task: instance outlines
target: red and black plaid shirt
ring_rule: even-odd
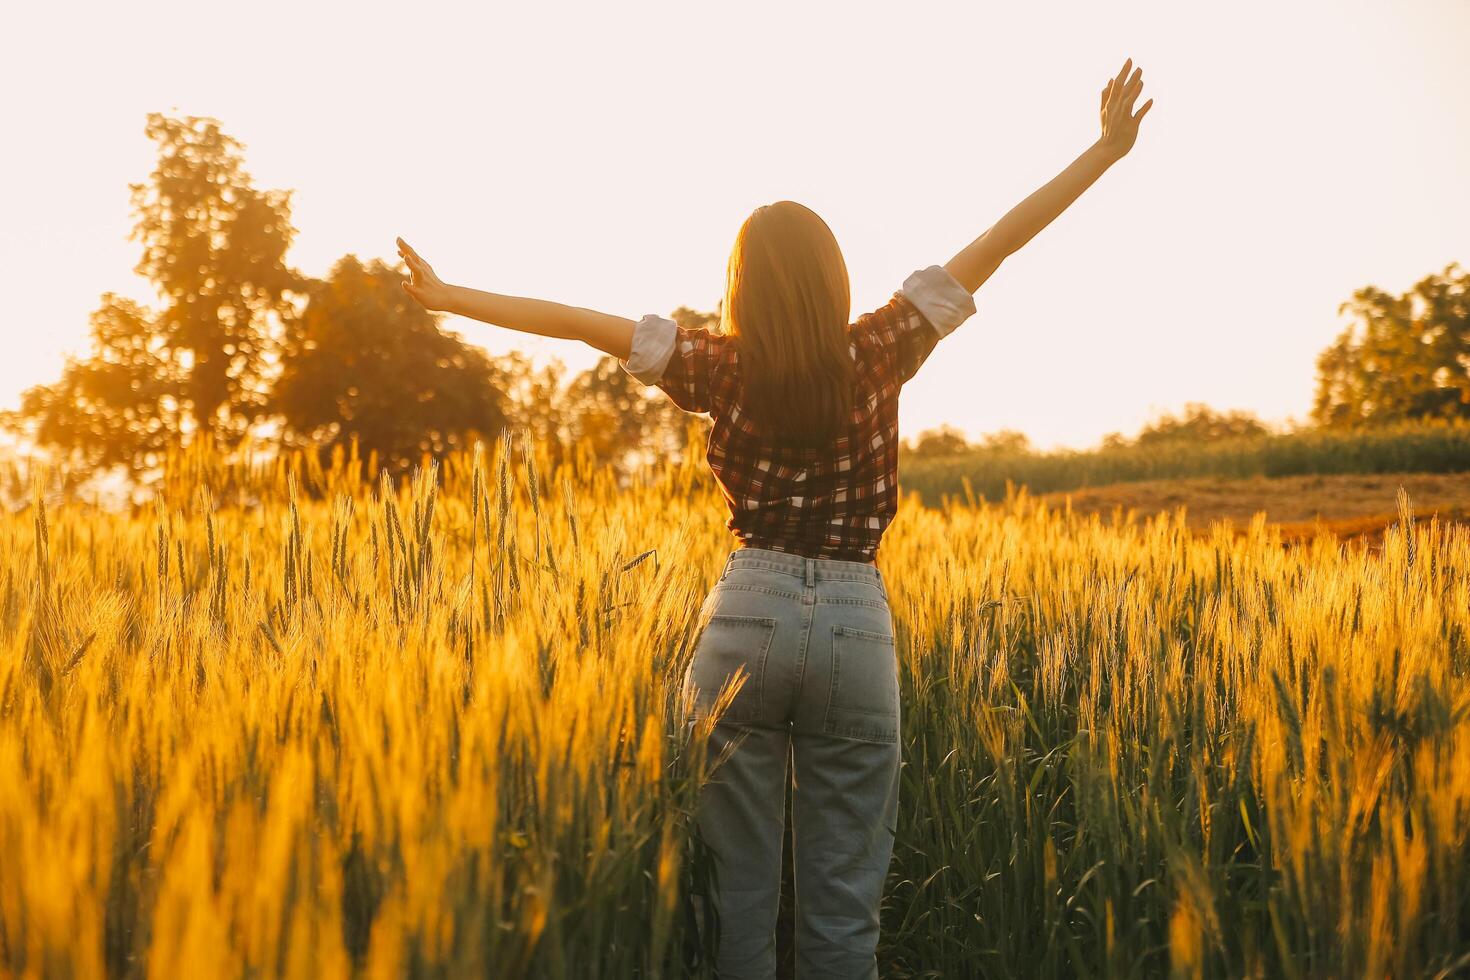
[[[684,411],[709,414],[713,421],[705,455],[732,515],[727,523],[744,547],[758,547],[810,557],[871,562],[898,505],[898,395],[903,384],[913,376],[943,335],[974,311],[972,297],[939,266],[915,272],[883,307],[860,317],[847,328],[856,369],[856,388],[852,414],[845,432],[828,448],[781,447],[760,440],[738,403],[740,359],[736,338],[701,328],[686,328],[651,314],[641,320],[637,329],[662,332],[649,342],[673,345],[663,371],[632,371],[634,376],[663,390]]]

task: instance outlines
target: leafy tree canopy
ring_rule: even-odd
[[[1404,294],[1396,297],[1374,287],[1361,288],[1339,309],[1352,315],[1353,321],[1319,357],[1317,387],[1312,416],[1319,425],[1340,428],[1430,418],[1470,418],[1470,274],[1452,263],[1439,274],[1429,275]]]
[[[281,341],[280,370],[267,405],[280,422],[282,443],[288,447],[325,450],[355,438],[361,454],[377,453],[380,463],[394,470],[405,471],[427,454],[438,457],[479,437],[491,440],[508,420],[495,366],[484,350],[439,327],[439,317],[412,301],[400,287],[402,275],[378,259],[366,264],[350,254],[337,261],[326,279],[311,283],[303,312],[287,320]]]
[[[1238,410],[1217,411],[1202,403],[1187,402],[1181,415],[1164,413],[1143,427],[1135,439],[1137,445],[1163,444],[1182,441],[1198,443],[1267,435],[1269,428],[1252,413]]]
[[[152,282],[164,304],[156,311],[106,292],[91,319],[92,357],[69,359],[58,382],[29,389],[7,423],[32,441],[83,467],[123,466],[136,473],[158,465],[168,444],[192,433],[208,436],[214,444],[229,449],[244,437],[263,410],[271,321],[290,312],[290,294],[306,282],[283,259],[295,233],[289,219],[289,191],[257,191],[242,164],[240,143],[221,132],[215,119],[149,114],[145,132],[158,143],[158,163],[148,182],[130,185],[136,222],[131,238],[142,242],[143,254],[134,270]]]

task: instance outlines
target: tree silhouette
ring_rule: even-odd
[[[911,440],[906,439],[901,441],[900,446],[905,453],[916,458],[927,458],[957,455],[971,451],[975,448],[970,444],[961,430],[949,424],[941,424],[940,426],[923,431]]]
[[[548,393],[545,385],[534,390],[534,401],[516,397],[512,413],[530,412],[527,425],[540,436],[581,444],[597,458],[619,467],[671,456],[677,457],[689,451],[704,452],[698,441],[701,433],[707,437],[709,423],[703,416],[685,413],[660,392],[653,392],[624,371],[615,357],[607,355],[586,371],[573,378],[563,390],[553,381],[554,392]],[[707,312],[681,306],[670,315],[675,322],[687,328],[717,328],[720,311]],[[523,388],[525,384],[509,380],[507,384]]]
[[[1141,429],[1135,441],[1136,445],[1155,445],[1181,442],[1198,443],[1266,435],[1270,429],[1253,414],[1242,410],[1217,411],[1202,403],[1190,402],[1185,405],[1182,417],[1165,412]]]
[[[193,425],[223,446],[233,445],[256,416],[264,401],[261,374],[271,315],[284,316],[291,310],[285,294],[302,289],[303,278],[285,265],[284,258],[295,232],[289,221],[290,191],[256,191],[241,162],[242,144],[222,133],[214,119],[175,120],[151,113],[146,133],[160,144],[160,160],[149,183],[130,185],[139,222],[132,237],[144,243],[144,254],[134,271],[152,281],[168,302],[154,321],[168,354],[183,366],[181,393]]]
[[[1349,427],[1421,418],[1470,418],[1470,274],[1452,263],[1440,273],[1428,276],[1397,298],[1372,286],[1360,289],[1339,310],[1351,312],[1355,320],[1317,360],[1318,382],[1312,417],[1320,426]]]
[[[913,440],[903,439],[900,443],[900,452],[906,456],[917,459],[980,453],[1021,455],[1033,452],[1034,448],[1026,435],[1018,430],[1003,429],[984,434],[975,442],[969,442],[959,428],[946,424],[920,432]]]
[[[90,316],[94,356],[85,360],[69,358],[58,383],[30,388],[23,394],[19,409],[6,420],[11,428],[25,433],[34,443],[58,449],[87,468],[122,466],[135,470],[158,464],[178,429],[180,373],[158,345],[150,311],[130,300],[105,292],[101,307]]]
[[[476,436],[492,440],[507,420],[497,367],[482,349],[465,344],[456,334],[440,329],[439,318],[408,298],[400,286],[404,275],[378,259],[365,266],[352,254],[339,259],[326,279],[311,283],[303,312],[285,321],[279,373],[268,405],[282,423],[281,441],[289,447],[325,450],[354,437],[363,456],[376,451],[382,464],[401,472],[428,454],[437,456],[472,443]]]
[[[684,450],[686,428],[690,417],[665,397],[650,396],[645,388],[622,368],[613,356],[602,356],[594,367],[574,378],[564,395],[571,439],[585,441],[596,457],[621,462],[631,454],[638,454],[646,458],[675,454]]]
[[[614,464],[688,450],[691,418],[638,384],[608,356],[563,388],[560,362],[538,369],[520,352],[495,359],[439,326],[439,318],[408,300],[399,285],[403,272],[376,259],[366,265],[352,254],[341,258],[323,281],[303,276],[284,261],[296,230],[290,223],[290,191],[257,190],[242,163],[243,144],[222,132],[216,119],[148,115],[145,133],[158,144],[158,161],[148,181],[129,185],[136,223],[131,235],[144,249],[134,271],[150,281],[162,300],[157,310],[108,292],[91,318],[91,355],[68,358],[58,381],[25,391],[19,409],[0,417],[21,439],[51,450],[79,471],[123,467],[136,479],[158,470],[170,449],[195,442],[228,455],[247,435],[288,448],[328,451],[350,439],[389,468],[400,469],[497,432],[506,424],[526,428],[560,454],[582,439],[598,459]],[[672,316],[684,326],[715,326],[721,315],[680,307]]]
[[[263,410],[271,320],[290,313],[289,294],[302,288],[305,281],[283,261],[295,232],[289,221],[289,191],[258,191],[243,168],[239,142],[221,132],[215,119],[190,117],[175,119],[150,113],[144,132],[159,144],[158,163],[148,182],[130,185],[136,225],[129,239],[143,242],[143,254],[134,271],[150,280],[164,301],[156,312],[107,292],[91,319],[93,352],[90,359],[69,358],[57,383],[28,390],[7,423],[21,434],[85,466],[123,465],[136,472],[156,466],[169,442],[191,434],[205,435],[223,449],[237,445]]]

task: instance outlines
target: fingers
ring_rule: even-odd
[[[409,267],[410,271],[426,278],[431,278],[432,274],[431,268],[401,237],[396,239],[399,246],[398,251]]]
[[[1125,63],[1123,67],[1118,74],[1112,81],[1113,90],[1117,93],[1121,91],[1130,71],[1132,67],[1131,56]]]
[[[423,260],[412,247],[407,244],[400,236],[397,240],[399,254],[404,257],[406,261],[413,262],[423,263]]]
[[[399,246],[399,253],[408,264],[410,276],[409,280],[401,282],[403,289],[412,297],[427,309],[434,309],[432,297],[438,295],[446,286],[426,261],[410,246],[401,237],[396,239]]]
[[[1137,113],[1132,116],[1133,121],[1135,124],[1144,117],[1154,103],[1154,101],[1151,97],[1140,109]]]
[[[1133,104],[1143,87],[1141,68],[1135,70],[1123,92],[1121,100],[1121,110],[1131,115]]]
[[[1125,62],[1120,72],[1105,85],[1102,94],[1101,111],[1105,114],[1111,113],[1133,115],[1133,103],[1141,93],[1143,85],[1141,68],[1134,68],[1130,57]]]

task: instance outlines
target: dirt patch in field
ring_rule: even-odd
[[[1187,527],[1204,534],[1212,524],[1227,519],[1242,534],[1258,511],[1266,513],[1266,520],[1280,529],[1284,541],[1290,546],[1328,533],[1341,540],[1375,546],[1381,542],[1384,529],[1398,520],[1396,492],[1400,486],[1408,493],[1415,519],[1424,521],[1437,514],[1441,522],[1470,523],[1470,473],[1449,474],[1328,475],[1238,479],[1201,478],[1116,484],[1040,495],[1047,503],[1061,507],[1069,497],[1073,511],[1098,514],[1110,521],[1115,511],[1133,510],[1139,518],[1184,507]]]

